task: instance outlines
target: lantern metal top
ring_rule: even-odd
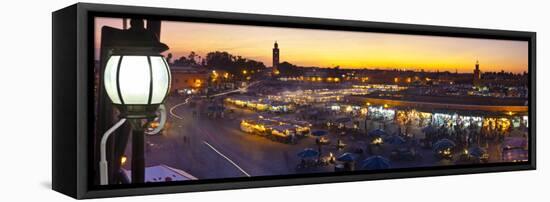
[[[102,40],[103,46],[107,48],[110,52],[109,54],[140,55],[156,55],[169,49],[169,47],[165,44],[160,42],[159,37],[153,32],[144,28],[143,20],[139,19],[130,19],[131,28],[125,30],[106,26],[102,27]]]

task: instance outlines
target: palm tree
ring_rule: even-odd
[[[166,59],[168,64],[171,64],[171,60],[173,56],[172,53],[168,53]]]
[[[193,51],[192,50],[188,56],[188,59],[191,64],[196,64],[195,58],[197,57],[196,53]]]

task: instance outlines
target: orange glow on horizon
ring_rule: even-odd
[[[502,71],[520,73],[528,70],[528,43],[524,41],[499,40],[412,35],[341,31],[288,28],[200,23],[163,21],[161,27],[161,41],[170,47],[169,52],[174,55],[174,59],[188,55],[192,50],[204,58],[207,52],[218,51],[224,51],[247,58],[261,61],[267,66],[271,66],[272,60],[271,56],[274,40],[278,41],[280,52],[280,62],[285,61],[300,66],[355,68],[406,69],[411,70],[463,72],[472,72],[476,60],[480,60],[480,67],[483,72],[492,71]],[[117,27],[122,27],[122,20],[111,18],[97,18],[96,23],[96,36],[98,36],[102,25]],[[96,47],[99,47],[99,38],[96,38]]]

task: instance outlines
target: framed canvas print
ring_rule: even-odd
[[[510,31],[264,15],[79,3],[53,13],[53,189],[76,198],[87,198],[322,183],[535,169],[535,54],[535,32]]]

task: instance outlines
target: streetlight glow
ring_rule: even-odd
[[[120,163],[121,165],[125,165],[125,164],[127,161],[127,157],[126,156],[122,156],[121,159]]]
[[[169,91],[171,77],[168,65],[163,56],[131,55],[127,56],[123,55],[114,55],[109,58],[105,69],[104,82],[106,91],[113,104],[120,105],[144,105],[161,104]]]

